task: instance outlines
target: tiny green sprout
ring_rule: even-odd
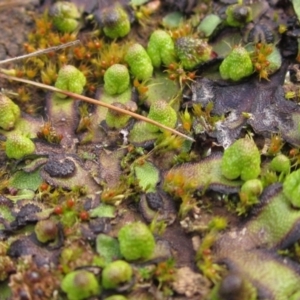
[[[131,268],[130,264],[125,261],[121,260],[117,260],[108,264],[103,270],[102,273],[102,284],[103,288],[108,289],[114,289],[131,280],[133,273],[132,266]]]
[[[281,173],[288,174],[290,173],[291,165],[290,159],[285,155],[283,154],[279,154],[273,158],[270,164],[270,166],[271,170],[277,172]]]
[[[149,79],[152,75],[153,71],[153,66],[150,58],[148,54],[142,45],[135,43],[129,47],[125,56],[125,60],[128,64],[130,68],[130,70],[133,76],[139,80],[145,80]]]
[[[1,93],[0,94],[0,127],[5,130],[9,130],[13,129],[16,123],[20,117],[20,110],[19,106],[15,104],[12,100],[5,95]]]
[[[252,9],[248,6],[246,6],[242,4],[235,4],[227,6],[226,15],[227,16],[226,20],[228,25],[234,27],[240,27],[249,22],[252,20]]]
[[[283,183],[283,191],[284,195],[288,198],[292,205],[297,208],[300,208],[300,196],[299,198],[300,192],[300,169],[297,170],[288,175]]]
[[[106,36],[113,39],[126,36],[130,31],[130,22],[129,17],[127,13],[122,7],[121,5],[117,4],[116,5],[112,5],[102,10],[101,17],[101,22],[103,25],[103,31]]]
[[[83,73],[75,67],[71,65],[64,65],[59,71],[57,79],[55,83],[55,87],[64,90],[79,94],[81,94],[86,83],[86,79]],[[56,93],[56,96],[60,98],[66,98],[67,96],[60,93]]]
[[[163,63],[166,67],[167,66],[172,62],[174,61],[175,55],[174,44],[173,40],[169,34],[166,31],[162,30],[155,30],[151,35],[149,41],[148,40],[147,52],[152,61],[153,66],[157,68],[159,68]]]
[[[257,178],[260,173],[260,161],[261,163],[260,153],[256,145],[253,140],[249,137],[245,137],[236,141],[229,147],[225,151],[223,156],[221,165],[222,175],[231,180],[241,177],[241,179],[245,181]]]
[[[63,279],[61,285],[62,290],[66,293],[69,300],[81,300],[86,299],[90,297],[99,295],[101,289],[99,284],[94,274],[85,270],[77,270],[79,271],[74,271],[67,274]]]
[[[35,150],[35,146],[31,139],[27,137],[17,133],[16,133],[9,135],[5,143],[5,151],[8,158],[19,159],[23,158],[24,156],[32,154]]]
[[[234,47],[227,57],[224,59],[219,68],[221,77],[224,79],[230,79],[234,81],[238,81],[245,77],[250,76],[253,72],[253,67],[250,55],[244,47],[238,45]]]
[[[53,4],[50,9],[49,14],[52,18],[53,23],[56,28],[60,31],[65,33],[69,33],[74,31],[78,28],[79,24],[80,13],[76,5],[73,3],[65,1],[60,1]]]
[[[193,69],[198,65],[207,61],[212,58],[212,47],[204,40],[191,37],[182,37],[178,38],[175,44],[175,51],[178,57],[181,62],[184,69],[189,70]]]
[[[58,232],[58,228],[56,222],[50,219],[48,220],[41,220],[37,222],[34,229],[36,236],[39,242],[43,243],[47,243],[48,242],[56,239]]]
[[[120,94],[127,90],[129,86],[130,82],[130,79],[129,72],[126,66],[119,64],[115,64],[113,65],[107,69],[104,75],[104,90],[110,95]]]
[[[172,108],[170,104],[163,100],[158,100],[152,104],[149,111],[148,118],[149,118],[167,126],[173,128],[175,128],[177,121],[177,115],[176,111]],[[160,130],[157,126],[151,124],[147,124],[147,130],[152,132],[156,132]]]
[[[124,225],[120,230],[118,234],[118,237],[120,245],[120,250],[122,254],[126,260],[131,261],[141,259],[146,259],[150,258],[154,251],[155,245],[155,240],[152,233],[149,229],[144,223],[140,222],[135,222],[128,224]]]

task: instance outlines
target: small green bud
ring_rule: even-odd
[[[103,28],[104,34],[112,39],[126,36],[130,31],[130,23],[128,15],[121,5],[113,5],[102,10],[101,19],[101,21],[104,27]]]
[[[5,151],[8,158],[19,159],[20,159],[27,155],[32,154],[35,150],[35,146],[33,142],[27,137],[20,134],[11,134],[13,135],[9,135],[6,141],[5,146]]]
[[[122,260],[118,260],[108,264],[103,270],[102,275],[102,284],[103,288],[108,289],[112,289],[116,288],[120,285],[130,281],[133,273],[132,268],[128,263]]]
[[[251,59],[249,54],[246,49],[241,46],[235,46],[227,57],[224,59],[219,68],[221,76],[224,79],[230,79],[234,81],[238,81],[245,77],[250,76],[253,72],[253,67]]]
[[[156,100],[150,107],[148,118],[158,122],[171,128],[175,128],[177,121],[177,115],[176,111],[172,108],[170,104],[163,100]],[[146,125],[147,130],[151,131],[152,132],[156,132],[160,130],[161,129],[157,126],[150,124],[147,123],[147,127]]]
[[[300,196],[299,198],[300,192],[300,169],[297,170],[288,175],[283,183],[283,191],[284,195],[288,198],[294,207],[300,208]]]
[[[75,67],[71,65],[64,65],[59,71],[57,79],[55,85],[55,87],[63,90],[69,91],[74,93],[81,94],[86,83],[86,79],[83,73]],[[56,95],[60,98],[66,98],[67,96],[60,93],[56,93]]]
[[[197,27],[197,31],[203,32],[206,37],[207,37],[211,36],[216,30],[220,23],[221,25],[222,21],[222,20],[218,15],[214,14],[208,14],[201,22],[199,26]]]
[[[19,106],[15,104],[12,100],[5,95],[1,93],[0,96],[0,127],[5,130],[9,130],[13,129],[16,122],[20,117],[20,110]]]
[[[259,151],[256,145],[252,139],[246,137],[238,140],[233,143],[230,147],[226,149],[223,156],[221,165],[222,175],[229,179],[236,179],[240,176],[242,180],[246,181],[248,180],[257,178],[260,173],[260,164],[261,160]]]
[[[54,3],[51,7],[49,13],[52,18],[53,23],[56,28],[60,31],[65,33],[69,33],[74,31],[78,27],[79,23],[80,13],[76,5],[73,3],[65,1],[61,1]]]
[[[134,77],[135,77],[139,80],[144,80],[148,79],[152,76],[153,70],[153,68],[151,60],[148,54],[142,45],[136,43],[130,46],[125,56],[125,60],[128,64],[130,68],[130,70]]]
[[[250,197],[254,196],[257,197],[261,194],[263,190],[263,186],[261,181],[257,179],[250,179],[243,183],[242,187],[241,188],[241,192],[246,194],[246,195]]]
[[[189,70],[194,68],[198,65],[207,61],[211,58],[212,54],[212,48],[207,42],[203,40],[190,37],[182,37],[178,38],[175,44],[175,49],[176,53],[182,64],[183,68]]]
[[[238,27],[242,26],[246,23],[250,22],[252,19],[252,10],[250,7],[242,5],[243,4],[232,4],[234,5],[229,5],[226,11],[227,18],[226,19],[228,25],[234,27]]]
[[[88,298],[92,296],[96,296],[100,294],[100,286],[94,274],[85,270],[79,270],[67,274],[63,279],[61,285],[62,290],[67,294],[69,300],[82,300]]]
[[[286,155],[280,154],[278,155],[272,159],[270,166],[271,170],[275,171],[276,172],[284,173],[285,174],[289,174],[291,166],[291,163],[289,159]]]
[[[174,43],[171,37],[166,31],[162,30],[155,30],[151,35],[148,43],[147,50],[148,54],[151,59],[153,66],[157,68],[161,66],[161,64],[163,64],[167,66],[172,62],[174,61],[175,51],[174,47]]]
[[[47,243],[48,242],[56,239],[58,232],[58,228],[56,222],[52,221],[54,220],[48,219],[50,220],[44,220],[38,221],[36,225],[34,230],[37,238],[39,242],[43,243]]]
[[[130,83],[130,79],[129,72],[126,66],[119,64],[115,64],[113,65],[107,69],[104,75],[104,88],[107,93],[111,95],[120,94],[124,92],[124,91],[128,89]]]
[[[150,230],[144,223],[140,222],[134,222],[129,224],[124,225],[120,230],[118,234],[118,237],[120,245],[120,250],[125,259],[130,261],[134,260],[143,259],[148,259],[152,254],[154,250],[155,246],[155,240]]]

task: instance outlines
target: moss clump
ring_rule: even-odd
[[[61,285],[62,290],[66,293],[69,300],[81,300],[86,299],[90,297],[99,295],[101,289],[99,284],[94,274],[90,272],[83,270],[79,270],[67,274],[63,279]]]
[[[148,44],[147,48],[147,52],[151,60],[154,67],[158,68],[163,64],[167,66],[172,62],[175,60],[175,54],[174,43],[171,37],[166,31],[162,30],[155,30],[151,35]]]
[[[65,33],[69,33],[74,31],[78,28],[79,24],[80,13],[76,5],[73,3],[65,1],[61,1],[54,3],[51,7],[49,13],[52,18],[52,21],[55,27],[60,31]]]
[[[118,233],[118,237],[120,245],[120,250],[122,254],[126,260],[131,261],[141,259],[146,259],[150,258],[154,250],[155,246],[155,241],[153,236],[151,232],[147,226],[143,223],[139,222],[133,222],[122,227]]]
[[[23,158],[24,156],[32,154],[35,150],[35,146],[33,142],[27,137],[20,134],[11,134],[7,139],[5,145],[5,151],[8,158],[19,159]]]
[[[130,82],[129,72],[126,66],[119,64],[115,64],[113,65],[107,69],[104,75],[104,88],[107,93],[111,95],[120,94],[127,90],[129,86]]]
[[[211,58],[212,54],[212,47],[205,41],[201,39],[197,39],[190,37],[181,37],[183,38],[178,38],[175,44],[175,51],[178,57],[182,64],[183,68],[189,70],[194,68],[198,65],[207,61]]]
[[[108,289],[113,289],[125,283],[130,281],[133,273],[132,268],[128,263],[122,260],[118,260],[109,264],[103,269],[102,276],[102,284],[103,288]]]
[[[111,38],[113,39],[126,36],[130,31],[130,21],[128,15],[121,5],[115,4],[117,5],[110,6],[102,11],[101,18],[101,22],[103,25],[103,31],[106,36]]]
[[[5,130],[10,130],[14,128],[15,124],[18,120],[20,117],[20,110],[19,106],[15,104],[12,100],[5,95],[1,93],[0,96],[0,127]]]
[[[149,118],[171,128],[175,128],[177,121],[177,115],[176,111],[172,108],[170,104],[163,100],[159,100],[155,102],[150,106],[148,117]],[[150,124],[147,123],[146,129],[151,132],[156,132],[160,130],[161,129],[157,126]]]
[[[79,94],[81,94],[86,83],[86,79],[83,73],[75,67],[71,65],[64,65],[59,71],[55,86],[57,88],[71,92]],[[59,93],[56,93],[56,96],[60,98],[67,98],[67,96],[63,94]]]
[[[252,139],[247,137],[238,140],[233,143],[230,147],[225,150],[222,160],[221,171],[222,169],[222,175],[229,179],[236,179],[240,176],[242,180],[246,181],[248,180],[257,178],[260,173],[260,164],[261,160],[259,151],[256,145]]]
[[[230,79],[234,81],[238,81],[245,77],[250,76],[253,72],[253,67],[251,59],[249,54],[246,49],[241,46],[237,46],[232,49],[232,50],[228,56],[224,59],[219,68],[221,77],[224,79]]]
[[[130,72],[131,72],[133,76],[139,80],[145,80],[149,79],[152,75],[153,71],[153,66],[150,58],[148,54],[142,45],[135,43],[129,47],[125,56],[125,60],[128,64],[130,68]]]

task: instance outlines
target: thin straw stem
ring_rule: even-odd
[[[70,42],[60,45],[52,47],[45,49],[38,50],[32,53],[27,54],[20,56],[0,61],[0,64],[4,64],[24,59],[31,57],[37,56],[43,54],[56,51],[68,47],[74,46],[80,43],[80,40],[76,40],[71,42]]]
[[[81,95],[59,89],[55,87],[36,82],[16,77],[3,74],[0,73],[0,77],[10,80],[26,83],[31,85],[49,90],[54,92],[61,93],[77,100],[81,100],[92,104],[101,106],[122,113],[129,115],[137,119],[157,126],[174,134],[182,137],[186,139],[194,142],[195,140],[193,138],[186,135],[178,131],[153,120],[127,110],[114,106],[110,104]]]

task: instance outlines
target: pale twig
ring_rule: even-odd
[[[68,47],[74,46],[80,43],[80,40],[76,40],[71,42],[70,42],[60,45],[52,47],[45,49],[38,50],[34,52],[20,56],[0,61],[0,64],[4,64],[7,63],[24,59],[31,57],[37,56],[43,54],[56,51]]]
[[[121,108],[114,106],[110,104],[81,95],[59,89],[55,87],[36,82],[16,77],[3,74],[0,73],[0,77],[15,81],[26,83],[35,86],[66,95],[75,99],[84,101],[89,103],[107,108],[121,113],[129,115],[135,118],[146,122],[159,127],[160,128],[168,131],[174,134],[182,137],[186,139],[194,142],[195,140],[193,138],[186,135],[178,131],[153,120],[143,116]]]

